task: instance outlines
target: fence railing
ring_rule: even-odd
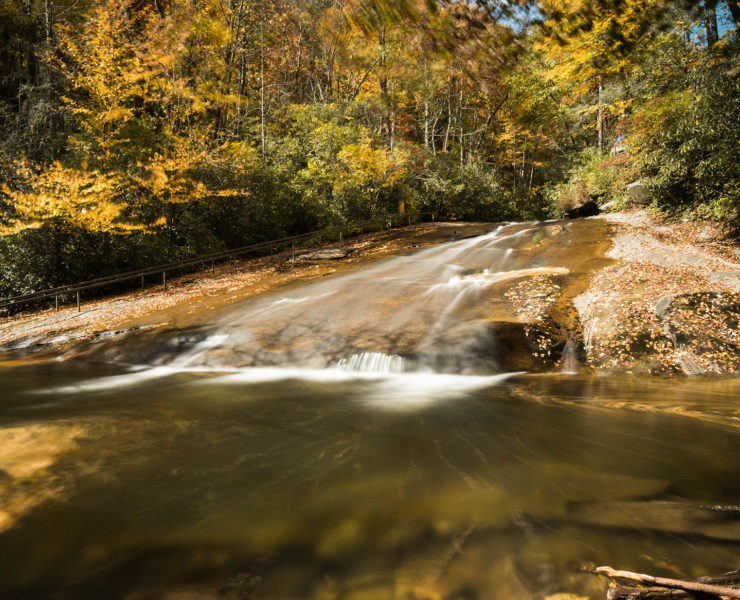
[[[344,232],[363,231],[374,226],[392,227],[397,226],[399,221],[409,223],[428,216],[434,221],[436,213],[426,212],[393,214],[355,223],[349,223],[343,226],[331,227],[292,236],[261,242],[177,261],[76,283],[3,299],[0,303],[0,309],[7,309],[51,298],[55,298],[55,307],[58,311],[60,298],[75,294],[79,312],[81,302],[81,292],[88,290],[139,279],[143,290],[146,277],[156,274],[162,274],[162,286],[167,290],[167,273],[173,271],[209,263],[213,266],[217,262],[234,259],[239,256],[269,249],[273,252],[288,246],[314,239],[331,238],[338,235],[341,241]]]

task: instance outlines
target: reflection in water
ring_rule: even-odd
[[[678,380],[590,378],[582,375],[501,373],[496,355],[483,355],[473,341],[491,317],[504,318],[497,272],[563,268],[577,278],[579,266],[553,245],[547,255],[529,250],[532,226],[512,226],[483,236],[375,265],[368,270],[228,309],[206,328],[138,338],[100,348],[97,358],[114,356],[132,366],[82,360],[2,367],[3,401],[0,407],[0,598],[124,599],[225,598],[286,599],[528,599],[568,592],[595,599],[605,596],[602,581],[572,572],[572,563],[593,562],[672,576],[694,576],[735,568],[740,540],[739,417],[740,380]]]

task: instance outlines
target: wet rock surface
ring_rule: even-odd
[[[554,370],[576,371],[584,365],[583,335],[572,299],[586,287],[592,271],[610,262],[603,256],[608,246],[607,225],[594,219],[569,222],[488,226],[488,235],[463,235],[437,247],[408,254],[292,289],[274,289],[272,293],[177,323],[179,327],[162,328],[97,345],[89,350],[99,359],[128,363],[198,367],[290,367],[322,369],[353,362],[352,358],[367,354],[402,357],[405,371],[481,375],[524,370],[542,372]]]
[[[308,282],[334,274],[340,269],[360,266],[366,262],[415,248],[422,248],[449,241],[455,231],[462,231],[465,236],[480,235],[490,230],[490,224],[467,224],[438,222],[419,224],[392,230],[369,233],[345,240],[343,245],[329,243],[307,254],[320,253],[316,258],[301,256],[299,247],[295,259],[292,250],[268,257],[241,260],[215,265],[213,269],[169,279],[167,292],[156,282],[146,280],[146,289],[104,298],[87,299],[83,293],[82,311],[77,312],[73,296],[61,296],[59,313],[52,308],[11,315],[2,315],[0,322],[0,352],[19,354],[76,347],[109,335],[112,331],[170,327],[175,323],[188,325],[191,317],[204,314],[236,301],[300,282]]]

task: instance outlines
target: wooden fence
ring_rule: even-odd
[[[108,276],[22,295],[1,299],[0,308],[9,311],[13,308],[35,303],[45,299],[54,298],[55,310],[59,310],[60,301],[73,294],[80,312],[81,292],[111,285],[140,279],[142,290],[144,290],[146,276],[161,275],[162,286],[167,290],[167,273],[210,263],[212,269],[216,262],[234,259],[245,254],[260,252],[281,250],[290,245],[294,250],[297,244],[317,240],[337,238],[341,241],[345,233],[356,233],[375,228],[389,228],[416,221],[428,217],[435,221],[435,213],[419,212],[413,213],[387,215],[373,219],[337,227],[332,227],[306,233],[248,245],[137,270]]]

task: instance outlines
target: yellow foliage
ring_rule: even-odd
[[[383,147],[377,148],[373,147],[370,141],[366,139],[359,143],[347,145],[337,154],[342,168],[337,174],[334,185],[335,192],[340,192],[346,188],[351,188],[359,185],[376,191],[391,188],[402,181],[407,173],[406,161],[408,156],[403,152],[398,150],[391,152]]]
[[[122,206],[114,200],[115,179],[100,173],[67,168],[56,162],[39,174],[33,173],[27,165],[21,165],[19,169],[31,183],[32,189],[25,191],[10,190],[6,185],[3,190],[14,211],[14,216],[6,226],[0,228],[1,234],[12,234],[26,229],[40,227],[45,221],[60,219],[79,227],[93,231],[105,230],[123,233],[141,229],[143,227],[121,220]]]

